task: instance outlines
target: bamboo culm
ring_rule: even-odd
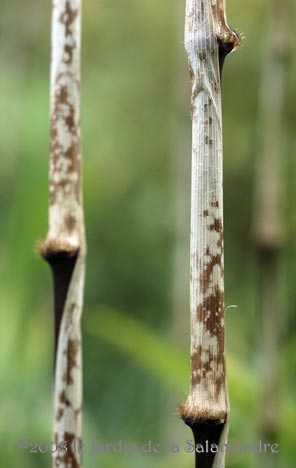
[[[41,254],[49,263],[53,274],[55,315],[55,370],[53,439],[58,444],[65,442],[66,450],[58,450],[53,453],[53,467],[65,468],[67,467],[78,468],[82,466],[81,455],[73,450],[73,441],[81,442],[82,392],[81,340],[80,320],[82,315],[86,248],[82,199],[81,139],[80,132],[80,62],[81,24],[81,0],[52,0],[52,44],[50,97],[51,101],[51,141],[49,187],[50,192],[49,213],[49,226],[46,238],[41,248]]]
[[[226,20],[225,11],[225,2],[221,0],[186,0],[185,43],[192,85],[191,111],[192,121],[192,167],[190,265],[190,324],[191,346],[191,378],[189,395],[185,404],[180,407],[181,415],[186,424],[191,427],[196,443],[204,444],[206,440],[216,445],[227,442],[229,411],[228,393],[226,380],[224,317],[224,268],[223,245],[223,171],[221,97],[221,72],[226,55],[240,46],[240,39],[237,33],[231,29]],[[215,453],[196,453],[196,466],[204,468],[224,466],[224,452]]]

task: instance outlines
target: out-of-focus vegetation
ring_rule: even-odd
[[[194,455],[183,452],[175,454],[165,453],[165,441],[170,440],[183,448],[192,434],[177,417],[177,404],[185,400],[189,383],[189,274],[180,273],[188,270],[190,173],[190,154],[189,79],[183,46],[184,0],[87,0],[83,6],[82,83],[82,124],[84,167],[84,198],[88,246],[86,294],[83,321],[84,343],[84,440],[89,453],[92,441],[103,444],[124,441],[141,446],[149,440],[162,445],[162,454],[125,453],[85,454],[84,465],[110,467],[191,467]],[[2,284],[0,297],[1,319],[1,403],[0,410],[1,466],[30,468],[50,466],[50,454],[32,454],[17,447],[18,439],[51,441],[53,331],[52,288],[49,269],[33,250],[47,228],[47,183],[49,140],[49,98],[50,2],[2,0],[0,23],[0,103],[0,204],[1,214],[0,265]],[[251,236],[254,161],[256,157],[257,117],[261,52],[269,12],[267,0],[227,0],[229,23],[245,32],[246,39],[241,50],[227,59],[223,79],[226,306],[237,305],[227,310],[227,340],[229,387],[232,411],[229,443],[259,443],[256,431],[260,389],[260,322],[258,318],[258,272]],[[288,234],[282,256],[281,291],[280,395],[279,452],[276,456],[279,468],[294,467],[296,454],[295,441],[296,296],[295,292],[296,258],[295,232],[296,228],[295,187],[296,162],[295,103],[296,61],[291,59],[285,93],[285,118],[286,142],[282,155],[285,177],[285,220]],[[185,253],[177,270],[173,260],[178,239],[176,235],[176,187],[180,182],[175,167],[176,139],[181,150],[178,156],[184,163],[185,177],[181,193],[185,216],[181,246]],[[234,454],[227,455],[228,466],[234,468],[257,468],[264,454]],[[176,275],[184,298],[178,314],[172,314],[175,298],[171,286]]]

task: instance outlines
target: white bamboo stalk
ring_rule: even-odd
[[[193,430],[197,428],[202,433],[202,424],[219,427],[224,434],[218,437],[220,443],[227,440],[227,421],[229,413],[228,395],[226,382],[224,316],[224,269],[223,246],[223,172],[221,94],[220,73],[225,55],[239,46],[239,39],[236,33],[228,26],[225,15],[225,2],[221,0],[186,0],[185,43],[192,83],[192,99],[191,103],[192,125],[192,166],[191,211],[190,276],[191,358],[191,378],[190,391],[185,405],[181,407],[182,417]],[[223,454],[215,457],[214,463],[206,466],[224,466]]]
[[[49,230],[47,242],[58,239],[59,248],[74,250],[80,248],[81,241],[84,236],[81,191],[80,115],[80,82],[81,0],[53,0],[52,27],[51,93],[51,147],[50,170],[50,191]]]
[[[81,32],[81,0],[52,0],[52,50],[51,73],[51,128],[50,185],[49,227],[46,239],[41,249],[41,253],[48,261],[52,267],[55,285],[56,316],[58,332],[56,355],[53,440],[58,444],[65,440],[67,450],[57,450],[53,455],[53,467],[70,468],[82,467],[81,455],[73,450],[73,441],[81,442],[82,381],[80,317],[82,313],[85,267],[86,244],[85,239],[81,182],[82,178],[81,169],[80,106],[80,54]]]

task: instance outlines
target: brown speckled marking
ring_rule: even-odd
[[[63,85],[58,85],[59,80],[63,80],[63,76],[57,76],[57,85],[54,97],[54,102],[51,121],[51,147],[50,170],[50,182],[51,186],[50,195],[50,203],[54,204],[61,190],[65,194],[65,188],[69,185],[69,192],[75,194],[77,200],[79,200],[80,194],[80,161],[78,157],[80,153],[80,140],[78,132],[78,126],[75,125],[75,110],[73,105],[69,99],[67,86]],[[59,133],[61,122],[62,121],[65,127],[71,136],[71,141],[70,146],[66,148],[59,137]],[[77,174],[76,180],[71,179],[72,173]],[[58,176],[59,180],[54,179]],[[62,158],[66,158],[64,162]],[[65,162],[67,165],[65,168]]]
[[[214,354],[211,348],[204,350],[208,355],[208,360],[204,363],[201,358],[202,354],[202,350],[201,346],[198,346],[196,351],[191,358],[191,368],[195,370],[195,373],[191,375],[191,384],[194,385],[199,384],[202,380],[207,381],[207,374],[210,373],[215,375],[215,384],[216,396],[218,396],[224,384],[225,372],[224,345],[224,326],[220,323],[224,316],[224,294],[217,286],[213,293],[204,299],[203,303],[197,307],[197,320],[202,323],[210,334],[216,338],[217,342],[217,349]]]
[[[59,401],[62,406],[60,407],[59,408],[56,417],[57,421],[61,421],[59,420],[63,417],[65,408],[68,407],[72,407],[72,403],[69,400],[66,396],[66,394],[64,390],[63,390],[60,395]],[[79,408],[75,410],[72,408],[73,412],[75,417],[78,417],[82,409],[81,405]]]
[[[65,25],[66,36],[70,36],[74,35],[72,33],[71,26],[77,17],[78,13],[78,9],[72,9],[71,7],[71,3],[70,1],[66,1],[65,6],[65,10],[60,16],[60,22]]]
[[[62,464],[67,468],[80,468],[80,463],[79,459],[81,455],[79,453],[75,453],[74,450],[74,439],[76,442],[77,446],[81,443],[81,439],[77,439],[74,434],[65,431],[62,440],[66,442],[67,444],[67,451],[64,453],[59,452],[58,456],[56,458],[56,466],[60,466],[60,464]]]
[[[71,374],[73,368],[77,366],[77,356],[79,349],[80,345],[80,341],[76,340],[69,339],[68,344],[67,351],[64,352],[67,353],[67,358],[68,362],[66,380],[66,382],[69,386],[69,384],[73,384],[73,378]]]
[[[210,145],[214,144],[213,143],[213,140],[211,138],[210,139],[208,135],[205,135],[205,144]]]
[[[78,70],[79,64],[79,52],[77,32],[74,24],[79,14],[78,3],[67,0],[53,7],[60,9],[57,18],[60,30],[62,29],[63,49],[64,53],[60,57],[57,53],[60,44],[53,44],[53,52],[54,73],[51,91],[52,95],[51,108],[51,147],[50,170],[50,204],[60,206],[63,199],[64,205],[77,214],[77,207],[80,202],[81,194],[80,132],[79,111],[79,74]],[[69,224],[70,232],[75,230]]]
[[[66,407],[71,406],[71,402],[67,399],[65,391],[63,390],[60,395],[59,399],[61,404],[65,405]]]
[[[198,385],[205,376],[206,370],[204,366],[201,366],[200,359],[202,350],[200,344],[195,351],[195,352],[191,354],[191,369],[195,369],[196,371],[198,368],[199,373],[196,372],[195,374],[191,373],[191,385]]]
[[[65,218],[65,224],[67,228],[70,233],[74,230],[75,230],[77,225],[77,221],[76,218],[71,215],[67,215]]]
[[[220,218],[215,218],[213,223],[211,225],[210,223],[209,229],[218,233],[221,233],[223,229],[222,222]]]
[[[203,350],[200,344],[191,357],[191,369],[195,369],[195,372],[191,374],[191,385],[193,386],[199,384],[202,380],[207,381],[207,373],[215,374],[215,384],[216,394],[218,397],[224,382],[225,372],[224,347],[224,328],[221,322],[224,316],[224,293],[216,286],[214,293],[204,299],[203,303],[198,306],[197,313],[198,321],[202,323],[210,334],[216,338],[217,342],[217,349],[215,354],[211,348]],[[202,352],[206,352],[208,356],[206,361],[202,361]],[[209,310],[210,314],[206,315]]]
[[[69,328],[73,325],[73,321],[72,318],[75,312],[75,308],[78,306],[74,303],[71,303],[69,306],[70,313],[66,315],[65,320],[65,329],[68,333]],[[67,355],[67,353],[64,349],[63,354],[66,355]]]
[[[58,409],[58,411],[56,415],[56,420],[59,421],[61,420],[64,414],[65,407],[70,407],[72,406],[70,401],[67,399],[65,391],[63,390],[60,395],[59,398],[59,402],[61,405]]]
[[[59,398],[58,409],[56,415],[56,420],[60,421],[64,415],[65,408],[70,407],[76,419],[78,417],[81,411],[81,405],[78,409],[74,410],[72,403],[67,396],[67,389],[69,385],[75,385],[71,372],[72,372],[73,368],[77,366],[77,354],[79,350],[80,342],[79,340],[75,340],[69,339],[67,349],[67,350],[63,353],[67,355],[67,366],[66,371],[63,375],[62,380],[65,383],[64,390],[60,393]]]
[[[204,329],[204,333],[208,333],[206,340],[210,339],[208,346],[202,350],[201,344],[196,347],[191,358],[191,386],[203,385],[210,381],[214,381],[215,394],[217,398],[222,390],[225,382],[224,336],[224,291],[219,286],[221,278],[219,276],[214,280],[213,275],[215,267],[218,267],[218,275],[223,276],[223,230],[222,219],[213,215],[219,207],[218,200],[212,200],[209,205],[209,209],[204,209],[202,213],[203,217],[207,219],[206,230],[217,234],[217,241],[205,247],[204,254],[199,260],[199,273],[200,285],[199,285],[202,302],[196,306],[196,320]],[[216,345],[212,349],[211,340],[215,340]]]
[[[201,62],[206,62],[207,58],[207,54],[206,51],[199,51],[198,54],[199,58]]]
[[[200,8],[201,18],[200,16],[200,20],[202,23],[205,19],[205,11],[204,2],[201,2]]]
[[[59,421],[61,420],[64,414],[64,408],[59,408],[57,413],[56,416],[56,420]]]
[[[220,253],[218,254],[212,255],[210,261],[205,265],[200,277],[200,281],[201,289],[204,295],[207,292],[211,283],[213,271],[215,266],[217,265],[221,267],[222,269],[222,261],[221,263],[222,258],[222,254]]]

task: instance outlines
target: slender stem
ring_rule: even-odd
[[[224,341],[224,270],[223,247],[223,180],[221,95],[220,75],[226,54],[239,46],[239,36],[228,26],[225,16],[224,1],[186,0],[185,44],[192,83],[192,99],[191,103],[192,125],[192,167],[191,212],[190,275],[191,356],[191,379],[189,395],[185,404],[181,406],[181,413],[184,420],[192,429],[196,443],[204,444],[208,439],[210,443],[217,444],[226,441],[227,435],[229,408],[226,377]],[[224,451],[217,453],[196,453],[196,465],[205,468],[215,466],[224,467]]]
[[[51,145],[49,182],[50,188],[49,227],[46,239],[41,248],[41,253],[51,266],[54,281],[55,311],[56,364],[55,375],[53,440],[58,444],[65,440],[67,450],[58,450],[53,453],[53,467],[65,468],[70,466],[74,468],[81,467],[81,455],[73,450],[73,441],[81,442],[82,386],[81,345],[80,319],[82,313],[85,267],[86,244],[85,239],[82,200],[82,192],[80,118],[80,82],[81,0],[53,0],[52,27],[51,97]]]
[[[292,37],[291,22],[292,2],[288,0],[273,0],[270,4],[269,25],[265,35],[266,39],[262,53],[262,62],[258,125],[259,129],[258,152],[256,160],[255,197],[253,223],[253,238],[257,254],[261,280],[259,284],[260,306],[258,313],[261,317],[261,362],[262,366],[261,379],[261,395],[258,413],[260,437],[274,443],[278,438],[279,400],[280,385],[279,378],[279,346],[281,335],[280,319],[284,306],[280,291],[280,266],[281,254],[285,241],[285,227],[283,187],[283,171],[285,148],[284,142],[285,132],[285,116],[284,112],[285,82],[292,50],[290,42]],[[276,466],[275,458],[271,455],[263,458],[262,467],[272,468]]]

